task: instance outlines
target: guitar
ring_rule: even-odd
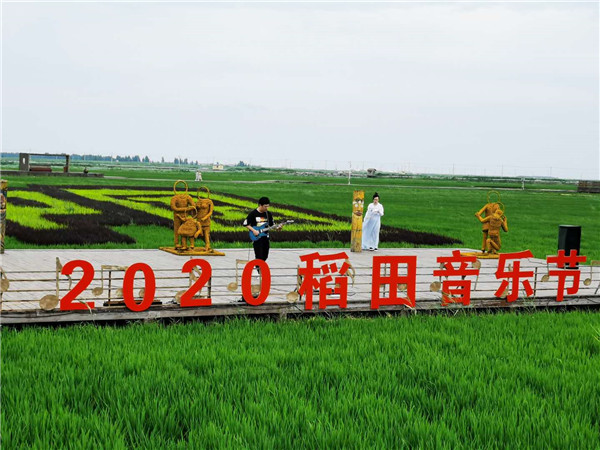
[[[253,227],[253,229],[259,231],[259,235],[255,236],[253,232],[249,231],[249,236],[252,241],[256,241],[262,237],[267,235],[266,233],[268,230],[278,228],[287,224],[290,224],[294,222],[293,220],[288,220],[277,224],[276,224],[272,226],[266,226],[266,222],[264,225]]]

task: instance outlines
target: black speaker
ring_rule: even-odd
[[[580,252],[581,226],[569,225],[559,225],[558,246],[558,250],[565,250],[565,255],[569,255],[571,250],[577,250],[578,256]]]

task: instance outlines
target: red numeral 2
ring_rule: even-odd
[[[66,275],[71,275],[74,269],[79,268],[83,269],[83,274],[80,280],[60,301],[60,310],[64,311],[81,310],[86,310],[89,308],[94,308],[94,302],[83,302],[73,303],[74,300],[90,285],[94,278],[94,269],[91,263],[83,260],[74,260],[66,263],[61,270],[61,274]]]
[[[201,275],[187,291],[181,296],[180,305],[182,307],[210,306],[213,299],[209,298],[195,299],[193,298],[206,284],[211,277],[212,273],[212,269],[209,263],[205,260],[198,259],[194,259],[186,262],[182,268],[182,273],[190,273],[194,267],[199,266],[201,270]]]

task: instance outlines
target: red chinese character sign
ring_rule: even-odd
[[[416,306],[416,280],[417,256],[373,256],[371,303],[371,309],[377,309],[381,306],[405,305],[413,308]],[[404,297],[398,295],[401,283],[406,285],[406,296]],[[400,275],[400,267],[406,268],[406,274]],[[389,266],[389,275],[387,270]]]
[[[313,306],[313,295],[315,291],[319,293],[319,309],[324,309],[328,306],[338,306],[341,308],[347,308],[348,288],[348,279],[346,275],[350,266],[348,262],[348,255],[344,252],[328,255],[322,255],[317,252],[301,256],[300,259],[306,265],[298,270],[299,274],[302,278],[302,282],[298,290],[299,295],[305,296],[305,310],[312,310]]]
[[[297,291],[288,294],[293,303],[304,296],[306,310],[313,310],[314,295],[318,295],[318,308],[322,310],[328,307],[348,308],[349,278],[354,282],[355,270],[350,263],[347,252],[342,252],[326,255],[315,252],[299,257],[303,265],[298,268]],[[372,258],[370,305],[373,310],[388,306],[406,306],[412,308],[417,307],[417,256],[381,255]],[[480,263],[475,256],[467,256],[454,249],[450,255],[436,257],[441,267],[430,272],[441,280],[435,283],[436,291],[442,288],[442,306],[453,304],[470,305],[473,291],[472,282],[474,276],[477,281],[480,275]],[[96,301],[84,301],[78,297],[84,294],[93,281],[96,272],[90,262],[75,259],[62,266],[57,262],[57,294],[45,296],[40,301],[40,308],[53,310],[59,302],[61,311],[93,311],[96,307]],[[497,298],[506,296],[507,302],[513,302],[523,295],[529,297],[535,293],[531,282],[535,276],[533,270],[524,270],[523,266],[528,258],[534,257],[530,250],[500,254],[495,274],[497,282],[493,282],[491,290]],[[156,297],[158,279],[151,267],[144,263],[136,263],[128,267],[102,265],[102,270],[124,270],[122,291],[124,299],[121,303],[131,311],[142,312],[162,304]],[[189,275],[188,289],[177,292],[175,299],[181,308],[200,307],[214,307],[212,300],[212,267],[206,259],[191,259],[182,266],[181,273]],[[575,295],[579,290],[581,275],[578,264],[586,262],[587,258],[572,250],[567,257],[562,249],[556,256],[547,256],[548,276],[557,277],[557,302],[563,301],[566,295]],[[271,269],[265,261],[255,260],[247,262],[237,260],[236,265],[241,262],[245,264],[242,275],[242,295],[247,305],[257,307],[263,305],[268,299],[277,300],[271,296]],[[59,300],[58,274],[67,276],[70,280],[69,291]],[[75,270],[81,271],[75,285],[71,288],[71,276]],[[260,285],[252,285],[254,269],[259,273]],[[103,292],[103,288],[94,288],[91,293],[96,297]],[[591,285],[593,273],[590,265],[590,278],[582,283],[586,286]],[[137,285],[144,285],[136,297],[134,287],[137,278]],[[201,293],[205,285],[209,291],[205,296]],[[109,300],[104,306],[112,306],[109,289]],[[238,274],[236,268],[236,280],[234,284],[237,289]]]
[[[441,265],[441,270],[434,270],[433,275],[447,278],[443,281],[442,288],[442,306],[446,306],[453,303],[461,303],[464,305],[469,305],[471,296],[471,283],[473,282],[465,277],[471,276],[479,276],[479,268],[468,268],[469,263],[475,263],[477,259],[475,256],[462,256],[459,250],[454,250],[451,257],[438,257],[437,260]],[[451,280],[450,277],[460,277],[460,279]]]
[[[528,279],[534,277],[534,271],[521,271],[521,260],[534,257],[530,250],[526,250],[520,252],[499,254],[498,268],[496,274],[497,280],[503,280],[499,288],[494,295],[497,297],[501,297],[510,284],[510,291],[507,296],[507,301],[512,302],[518,299],[519,295],[519,288],[521,280],[527,297],[531,296],[534,292]],[[507,266],[508,261],[513,261],[511,267]]]
[[[580,272],[577,267],[577,263],[582,263],[586,261],[586,256],[577,256],[577,250],[571,250],[569,256],[566,256],[564,250],[559,250],[557,256],[547,256],[547,263],[555,263],[559,270],[549,270],[548,274],[551,276],[557,276],[558,280],[557,301],[564,301],[565,285],[566,278],[572,278],[572,282],[570,287],[566,289],[566,293],[570,295],[576,294],[579,290]],[[576,269],[578,270],[565,270],[565,265],[571,269]]]

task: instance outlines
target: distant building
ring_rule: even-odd
[[[224,170],[224,165],[217,162],[218,163],[213,164],[212,168],[213,170],[217,170],[221,171]]]
[[[19,171],[24,172],[52,172],[52,169],[49,163],[46,160],[46,164],[31,164],[30,162],[31,156],[38,156],[45,157],[52,160],[57,158],[60,159],[65,158],[65,163],[62,169],[63,173],[68,173],[70,165],[70,155],[66,154],[34,153],[19,153]]]

